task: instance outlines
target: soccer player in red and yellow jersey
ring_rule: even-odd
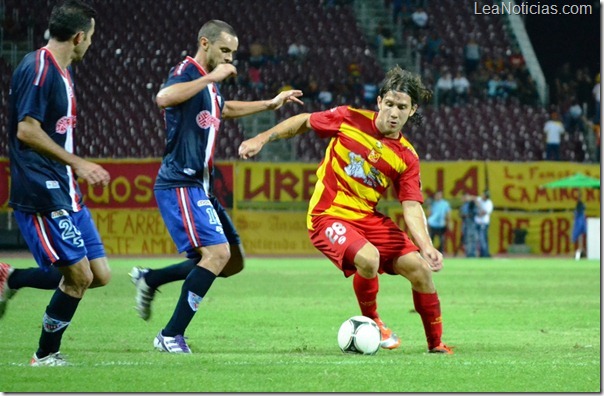
[[[388,72],[380,90],[377,100],[378,111],[362,110],[344,106],[321,112],[300,114],[285,120],[269,130],[243,142],[239,148],[239,157],[246,159],[256,155],[266,143],[283,138],[289,138],[312,129],[320,136],[331,139],[317,173],[318,179],[309,206],[307,224],[312,243],[348,277],[354,274],[353,286],[362,314],[376,321],[382,332],[382,348],[393,349],[400,345],[400,339],[384,325],[377,312],[378,274],[403,275],[412,285],[414,305],[422,320],[430,353],[450,354],[454,352],[441,341],[442,327],[440,303],[431,274],[443,268],[443,256],[432,244],[427,228],[421,188],[419,160],[417,153],[401,132],[407,121],[421,123],[421,115],[416,112],[420,102],[429,100],[431,92],[425,88],[419,77],[396,66]],[[376,205],[391,184],[394,188],[404,211],[404,219],[413,240],[388,217],[376,210]]]

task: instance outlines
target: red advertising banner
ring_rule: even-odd
[[[149,159],[123,159],[101,160],[94,159],[94,162],[101,164],[111,175],[111,181],[107,188],[90,186],[83,180],[79,180],[80,187],[86,204],[91,209],[99,208],[114,209],[134,209],[157,208],[153,192],[153,187],[157,173],[161,163],[161,159],[157,158]],[[215,163],[215,175],[214,192],[225,208],[233,208],[233,163]],[[9,199],[10,174],[8,159],[0,159],[0,208],[7,208]]]
[[[111,174],[111,181],[107,188],[90,186],[83,180],[79,180],[80,187],[85,200],[85,204],[90,208],[156,208],[157,205],[154,198],[153,187],[158,170],[161,163],[160,159],[136,160],[129,159],[125,160],[94,160],[102,166]]]

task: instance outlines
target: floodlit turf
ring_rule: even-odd
[[[43,311],[52,292],[24,288],[10,301],[6,315],[0,322],[0,391],[7,392],[600,392],[600,269],[598,261],[530,258],[526,259],[446,259],[444,271],[434,275],[443,311],[445,342],[456,347],[454,356],[428,355],[420,319],[413,309],[409,283],[401,277],[380,276],[381,290],[378,301],[381,317],[404,341],[398,350],[382,350],[375,356],[346,355],[339,351],[336,338],[338,328],[345,319],[359,313],[349,279],[345,279],[327,259],[281,259],[249,258],[244,272],[230,279],[217,279],[187,332],[193,355],[173,355],[153,351],[152,340],[169,319],[182,282],[165,285],[156,298],[149,323],[138,318],[133,308],[134,288],[126,274],[133,265],[164,266],[175,259],[112,259],[113,280],[106,288],[89,290],[64,338],[62,350],[73,366],[29,368],[28,361],[37,345]],[[31,259],[8,259],[18,268],[33,265]]]

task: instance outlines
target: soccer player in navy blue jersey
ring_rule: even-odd
[[[70,64],[82,60],[90,45],[95,28],[95,10],[79,0],[68,0],[54,7],[50,15],[49,26],[50,38],[46,46],[26,55],[14,71],[10,87],[9,134],[9,151],[11,178],[10,205],[26,242],[40,268],[47,270],[55,266],[62,275],[61,283],[54,293],[45,311],[39,345],[30,362],[32,366],[54,366],[67,364],[59,351],[63,334],[73,317],[80,301],[89,287],[102,286],[110,281],[110,272],[103,244],[87,208],[83,205],[81,192],[76,181],[78,175],[91,185],[107,186],[111,177],[104,167],[74,155],[74,137],[76,122],[76,99]]]
[[[235,274],[243,269],[243,251],[239,237],[229,217],[212,192],[213,170],[213,156],[216,139],[222,119],[241,117],[267,110],[276,110],[289,101],[303,104],[299,98],[303,93],[298,90],[289,90],[280,93],[272,99],[260,101],[225,101],[220,92],[219,83],[237,74],[233,59],[238,47],[238,38],[233,28],[223,21],[210,20],[201,27],[197,39],[198,48],[195,57],[187,57],[170,71],[168,78],[156,97],[156,102],[164,111],[167,143],[154,188],[156,200],[166,226],[180,253],[185,252],[190,261],[172,267],[169,271],[173,276],[179,271],[187,274],[173,314],[166,326],[157,335],[153,344],[159,350],[174,353],[191,353],[190,348],[185,341],[184,333],[203,299],[217,276]],[[131,275],[137,287],[137,305],[143,305],[142,310],[148,309],[154,291],[147,284],[145,269],[135,268]],[[148,291],[147,299],[142,291]]]

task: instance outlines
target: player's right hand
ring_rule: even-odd
[[[209,75],[212,79],[212,81],[216,82],[220,82],[227,78],[231,76],[237,76],[237,71],[235,66],[229,63],[222,63],[217,66]]]
[[[443,267],[443,254],[434,247],[430,247],[425,249],[421,252],[422,256],[428,264],[431,271],[436,272],[440,271]]]
[[[240,145],[238,151],[239,156],[243,159],[247,159],[252,157],[256,155],[262,149],[263,145],[260,140],[255,137],[244,141]]]

